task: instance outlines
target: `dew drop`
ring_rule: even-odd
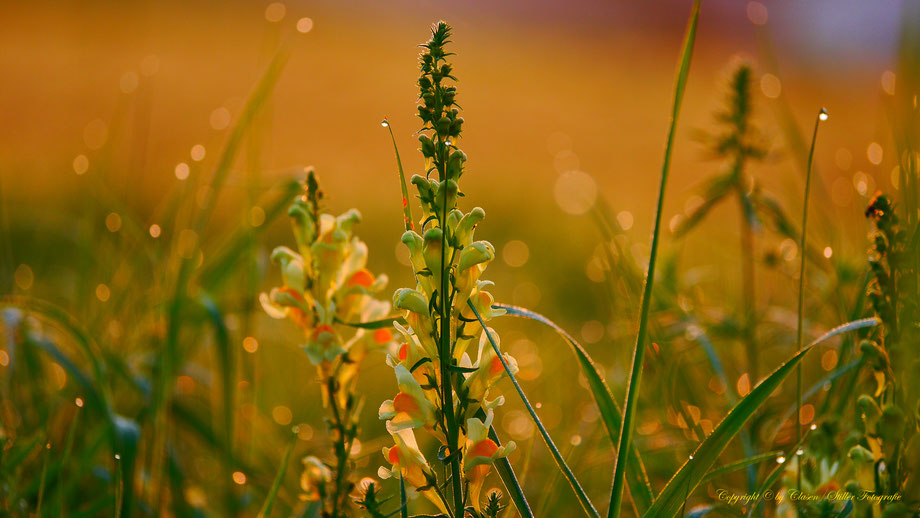
[[[782,464],[785,463],[786,459],[784,455],[783,457],[782,455],[778,457],[777,457],[776,461],[778,464]]]
[[[810,429],[811,430],[815,430],[817,429],[817,425],[815,424],[811,424]]]
[[[80,408],[84,407],[84,403],[83,399],[78,397],[78,398],[75,399],[75,405]]]
[[[385,128],[388,127],[389,127],[389,123],[387,119],[383,119],[381,123],[381,126]]]
[[[822,108],[819,113],[819,118],[822,122],[828,120],[829,116],[829,115],[826,109]]]
[[[114,454],[116,455],[114,456],[115,460],[120,460],[121,458],[122,457],[118,454]]]
[[[800,456],[804,454],[804,450],[800,448],[798,450],[797,448],[796,452],[795,452],[797,456]]]

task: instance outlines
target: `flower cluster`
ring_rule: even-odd
[[[421,151],[425,159],[426,175],[415,175],[411,180],[423,208],[418,232],[409,229],[402,237],[402,243],[407,247],[417,286],[397,289],[392,300],[397,309],[404,311],[407,326],[396,325],[402,340],[396,354],[388,359],[397,379],[398,393],[380,406],[379,412],[396,445],[383,451],[392,468],[380,468],[381,477],[397,475],[435,503],[443,512],[451,506],[458,517],[469,504],[479,513],[481,488],[493,460],[503,457],[514,447],[513,443],[502,446],[488,437],[494,408],[504,402],[500,396],[489,400],[489,391],[506,372],[506,364],[513,374],[518,369],[515,360],[505,352],[500,358],[487,339],[477,314],[484,322],[502,313],[493,307],[493,296],[485,289],[491,284],[480,277],[496,254],[490,242],[475,239],[474,230],[486,214],[478,207],[464,213],[458,208],[459,184],[467,157],[457,146],[463,122],[455,103],[456,87],[446,83],[453,78],[445,49],[451,28],[442,22],[433,27],[431,39],[422,46],[419,115],[422,120]],[[439,458],[451,468],[452,489],[448,498],[438,483],[436,473],[417,446],[414,430],[423,430],[443,444]],[[489,330],[497,344],[497,334]]]
[[[289,318],[303,332],[305,353],[317,369],[322,388],[324,406],[329,410],[328,421],[336,457],[334,465],[327,465],[315,457],[306,457],[301,482],[304,499],[323,502],[323,517],[347,517],[346,502],[354,484],[348,477],[350,452],[357,436],[357,425],[362,402],[355,392],[356,379],[362,362],[370,351],[392,347],[393,334],[388,327],[354,329],[354,324],[379,321],[390,314],[391,304],[373,297],[386,286],[387,276],[372,274],[366,267],[368,247],[353,234],[353,226],[360,221],[360,215],[354,208],[337,217],[320,211],[322,196],[314,173],[309,171],[305,194],[294,202],[288,212],[293,225],[297,248],[278,247],[271,254],[272,261],[280,266],[283,285],[261,295],[260,300],[265,311],[274,318]]]

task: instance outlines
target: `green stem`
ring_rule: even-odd
[[[447,234],[448,230],[447,219],[447,206],[448,178],[446,168],[441,160],[436,160],[435,163],[439,171],[442,184],[442,209],[439,224],[442,230],[441,243],[441,274],[439,294],[440,304],[440,334],[439,339],[440,371],[443,411],[445,415],[450,463],[454,509],[455,514],[462,515],[464,507],[464,500],[462,486],[458,440],[459,434],[459,429],[454,409],[450,366],[452,354],[450,326],[451,310],[450,301],[452,297],[447,296],[451,265],[447,263]],[[446,145],[439,139],[439,148]]]
[[[799,252],[801,257],[800,263],[798,295],[797,330],[797,350],[801,350],[804,342],[804,318],[806,250],[806,242],[808,215],[813,159],[819,123],[827,118],[827,111],[822,107],[816,118],[808,158],[806,176]],[[797,367],[796,400],[797,404],[796,419],[797,443],[802,444],[802,425],[801,421],[803,376],[801,362]],[[796,488],[801,491],[801,455],[796,455]],[[797,506],[797,512],[800,513]]]
[[[641,301],[640,316],[637,336],[618,446],[608,514],[608,518],[618,518],[624,493],[624,482],[628,452],[630,451],[638,396],[644,359],[653,283],[660,238],[660,229],[663,217],[663,206],[665,191],[675,137],[677,121],[688,76],[700,7],[700,0],[695,0],[693,5],[684,40],[676,82],[670,124],[663,162],[647,276]]]

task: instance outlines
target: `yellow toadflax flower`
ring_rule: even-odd
[[[464,467],[469,485],[469,500],[477,510],[480,510],[480,501],[479,496],[484,482],[494,460],[506,457],[516,446],[514,442],[509,442],[503,446],[499,446],[487,436],[494,417],[493,411],[489,408],[485,421],[475,418],[467,419],[467,441],[464,456]]]

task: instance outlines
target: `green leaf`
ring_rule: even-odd
[[[599,369],[581,344],[558,325],[544,316],[524,308],[496,303],[493,307],[505,310],[507,315],[531,319],[553,328],[570,346],[578,361],[606,428],[612,444],[616,444],[620,433],[621,410],[613,398],[611,391]],[[638,515],[642,515],[649,507],[654,497],[644,466],[639,455],[638,449],[633,446],[629,459],[627,475],[627,484]]]
[[[400,315],[393,315],[382,319],[365,322],[345,322],[335,318],[336,323],[350,327],[371,330],[393,327],[394,322],[398,323],[401,325],[406,325],[405,319]]]
[[[258,518],[265,518],[270,516],[279,490],[289,465],[290,460],[295,443],[293,440],[287,448],[268,494],[258,515]]]
[[[683,504],[686,497],[700,484],[706,473],[715,463],[722,452],[749,419],[799,363],[806,353],[821,342],[845,332],[878,324],[875,317],[852,322],[836,327],[799,351],[766,378],[735,406],[706,439],[701,443],[688,461],[673,476],[645,514],[644,518],[670,518],[676,515]]]
[[[648,271],[641,301],[637,336],[619,439],[608,513],[608,518],[618,518],[623,497],[625,473],[628,464],[643,368],[653,283],[660,239],[665,191],[676,134],[677,121],[687,81],[695,39],[700,7],[700,0],[695,0],[691,12],[687,27],[677,74],[669,129],[662,166],[655,220],[649,258]]]

